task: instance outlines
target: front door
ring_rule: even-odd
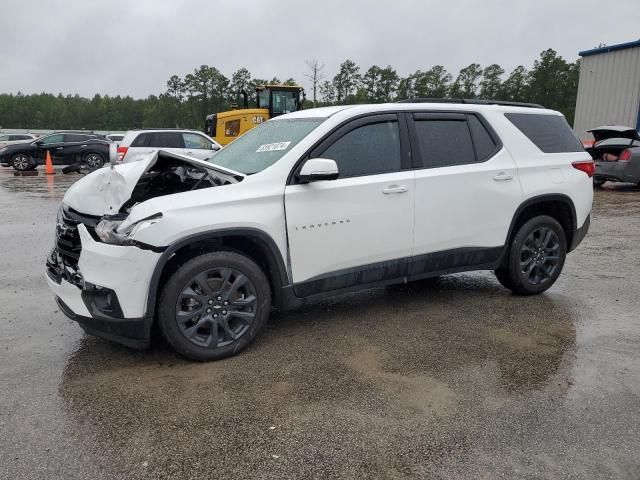
[[[53,134],[44,137],[37,142],[38,146],[37,154],[38,160],[44,162],[46,159],[46,152],[49,151],[51,155],[53,163],[61,163],[64,157],[64,134]]]
[[[359,284],[375,283],[404,276],[412,252],[414,213],[414,173],[409,168],[408,137],[396,114],[383,114],[357,119],[338,129],[326,139],[310,154],[310,158],[324,158],[336,160],[340,178],[297,185],[295,180],[285,189],[285,204],[291,266],[295,291],[298,296],[306,296],[325,291],[336,290]]]

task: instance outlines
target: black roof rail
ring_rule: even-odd
[[[395,103],[444,103],[461,104],[484,105],[494,105],[511,106],[544,109],[545,107],[539,104],[522,102],[496,100],[474,99],[465,99],[443,98],[410,98],[398,101]]]

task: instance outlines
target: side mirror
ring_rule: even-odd
[[[339,177],[339,173],[337,165],[335,161],[330,159],[314,158],[306,161],[302,167],[297,177],[300,183],[308,183],[323,180],[334,180]]]

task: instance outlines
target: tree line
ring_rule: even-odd
[[[309,86],[306,107],[346,104],[391,102],[413,97],[494,99],[537,103],[562,112],[572,124],[575,110],[580,63],[566,61],[551,48],[542,52],[529,69],[520,64],[507,75],[501,65],[493,64],[483,67],[475,62],[463,68],[454,76],[439,64],[425,70],[417,70],[404,78],[391,66],[382,67],[375,64],[364,71],[352,60],[342,61],[336,74],[330,78],[325,75],[324,65],[317,60],[307,61],[304,76]],[[183,77],[172,75],[167,82],[165,92],[142,99],[135,99],[129,96],[113,96],[96,94],[92,99],[75,95],[31,94],[0,94],[0,128],[58,129],[126,130],[133,128],[167,127],[202,128],[206,114],[227,110],[239,103],[239,91],[244,90],[250,94],[251,105],[255,105],[255,86],[267,84],[298,84],[293,77],[286,80],[253,78],[247,68],[240,68],[228,78],[215,67],[203,65]]]

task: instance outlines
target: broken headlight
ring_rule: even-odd
[[[133,237],[138,231],[156,223],[162,218],[162,214],[159,213],[145,218],[133,223],[129,223],[125,219],[113,218],[104,218],[99,222],[95,228],[96,235],[105,243],[116,245],[133,245]]]

